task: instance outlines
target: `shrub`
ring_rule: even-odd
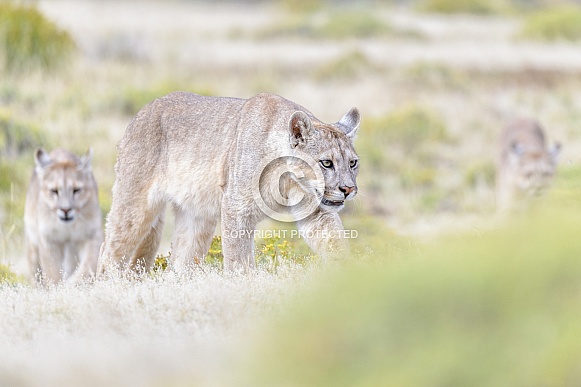
[[[416,105],[407,105],[391,112],[385,116],[370,120],[366,125],[370,136],[375,146],[401,146],[407,152],[416,149],[424,144],[437,142],[448,141],[449,137],[442,117],[435,112],[427,108]]]
[[[348,53],[340,57],[320,66],[316,71],[314,75],[317,80],[324,81],[335,79],[339,79],[343,80],[356,78],[366,72],[375,70],[375,68],[363,52],[357,50]]]
[[[492,187],[495,183],[496,173],[496,168],[494,163],[490,161],[486,162],[476,163],[469,165],[465,173],[465,180],[468,185],[473,188],[481,184],[485,184]]]
[[[280,0],[279,2],[283,9],[287,11],[298,13],[306,13],[313,12],[319,10],[323,6],[326,1],[324,0]]]
[[[463,71],[441,64],[429,62],[418,62],[411,65],[405,69],[404,74],[406,80],[422,88],[426,88],[426,86],[437,87],[464,88],[468,79],[467,75]]]
[[[423,0],[418,7],[419,11],[449,14],[467,13],[471,14],[486,15],[495,14],[504,11],[508,6],[507,2],[502,0]]]
[[[10,110],[4,109],[0,109],[0,156],[5,157],[16,157],[25,151],[33,149],[46,143],[46,139],[40,128],[36,125],[19,120],[15,118]]]
[[[320,38],[335,39],[358,38],[365,38],[381,36],[391,33],[392,29],[387,24],[376,17],[373,13],[360,11],[353,11],[349,12],[341,12],[332,14],[326,22],[319,28],[315,31],[315,35]]]
[[[528,39],[543,40],[551,41],[558,40],[564,40],[575,41],[581,39],[581,7],[571,5],[565,6],[555,7],[536,12],[527,17],[521,30],[520,37]]]
[[[297,37],[317,39],[324,39],[341,40],[349,38],[365,38],[385,36],[395,32],[390,26],[371,13],[366,11],[353,10],[348,12],[335,12],[330,14],[321,22],[317,19],[311,17],[300,15],[293,15],[286,20],[277,23],[273,26],[258,32],[257,37],[262,38],[293,37]],[[401,33],[407,35],[406,30]]]
[[[52,70],[66,61],[75,49],[75,45],[70,35],[44,16],[34,5],[23,5],[6,2],[0,4],[0,53],[6,69],[10,71],[20,71],[33,69]]]

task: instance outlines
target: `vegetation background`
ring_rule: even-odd
[[[574,0],[537,0],[249,1],[108,2],[51,0],[34,2],[0,1],[0,385],[180,385],[515,385],[577,385],[581,382],[578,303],[581,295],[578,236],[581,190],[581,8]],[[109,211],[117,144],[132,116],[149,101],[175,90],[246,98],[260,92],[273,92],[300,103],[326,122],[335,122],[352,106],[358,106],[364,118],[356,146],[361,157],[360,194],[342,213],[346,227],[358,231],[352,263],[322,263],[298,240],[257,240],[259,269],[255,275],[242,277],[221,274],[218,238],[206,263],[186,278],[160,271],[139,282],[115,278],[92,285],[33,288],[25,280],[22,213],[35,147],[64,147],[82,154],[91,146],[103,215]],[[505,123],[516,116],[535,117],[545,126],[549,139],[564,144],[554,190],[538,210],[511,222],[493,217],[497,136]],[[169,253],[170,219],[161,252]],[[264,223],[265,228],[285,228],[284,224]]]

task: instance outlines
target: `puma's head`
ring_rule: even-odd
[[[291,148],[301,152],[311,158],[320,170],[324,179],[324,188],[314,180],[317,171],[313,171],[296,180],[306,191],[314,194],[320,201],[319,207],[328,211],[337,211],[343,208],[345,200],[351,200],[357,193],[356,179],[359,169],[358,157],[353,146],[353,141],[360,124],[360,114],[356,108],[352,108],[335,124],[325,124],[312,119],[307,113],[300,111],[293,113],[289,121],[289,137]]]
[[[40,205],[53,212],[58,221],[65,223],[73,223],[89,201],[95,189],[91,166],[92,152],[90,151],[84,156],[80,158],[65,150],[59,149],[55,150],[49,154],[42,149],[38,149],[35,154],[36,172],[40,187]]]

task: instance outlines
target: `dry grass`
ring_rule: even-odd
[[[59,286],[49,289],[41,289],[24,286],[0,286],[0,339],[2,346],[0,353],[0,384],[73,386],[80,384],[91,386],[105,385],[116,386],[213,385],[205,380],[214,380],[219,373],[216,367],[242,348],[237,347],[239,338],[279,313],[284,302],[292,293],[289,289],[300,287],[318,270],[287,264],[280,267],[276,276],[262,269],[252,275],[224,275],[209,267],[180,277],[170,272],[137,281],[115,278],[78,286]]]

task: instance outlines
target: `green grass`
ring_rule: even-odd
[[[581,361],[581,312],[578,307],[581,290],[581,240],[577,237],[581,224],[577,215],[581,208],[576,207],[574,212],[557,208],[535,214],[482,236],[467,235],[404,251],[398,261],[390,260],[390,251],[377,253],[387,264],[349,266],[300,293],[294,305],[262,333],[243,363],[243,371],[234,374],[238,383],[244,385],[274,385],[284,380],[286,385],[348,386],[407,385],[529,385],[577,385],[581,383],[581,372],[577,366]]]
[[[574,5],[565,5],[541,10],[531,14],[526,18],[519,36],[524,39],[528,39],[546,41],[555,41],[559,40],[570,41],[577,41],[581,39],[581,7]]]
[[[4,64],[5,69],[12,72],[20,72],[33,69],[48,70],[53,70],[62,65],[68,60],[75,49],[75,43],[70,35],[44,16],[34,5],[25,5],[10,1],[0,3],[0,58]]]
[[[301,251],[295,252],[295,244],[290,240],[276,236],[272,236],[264,239],[259,239],[255,240],[255,258],[258,267],[262,267],[271,272],[276,272],[277,268],[283,263],[289,263],[298,264],[303,266],[316,259],[315,255],[309,253],[305,254]],[[204,257],[196,257],[196,263],[202,267],[207,266],[215,268],[223,268],[222,240],[220,235],[213,238],[208,254]],[[152,270],[155,274],[167,270],[171,257],[171,251],[168,256],[161,254],[156,257],[154,266]]]
[[[25,284],[26,280],[22,277],[13,272],[10,268],[0,263],[0,285],[7,285],[12,286],[20,284]]]

